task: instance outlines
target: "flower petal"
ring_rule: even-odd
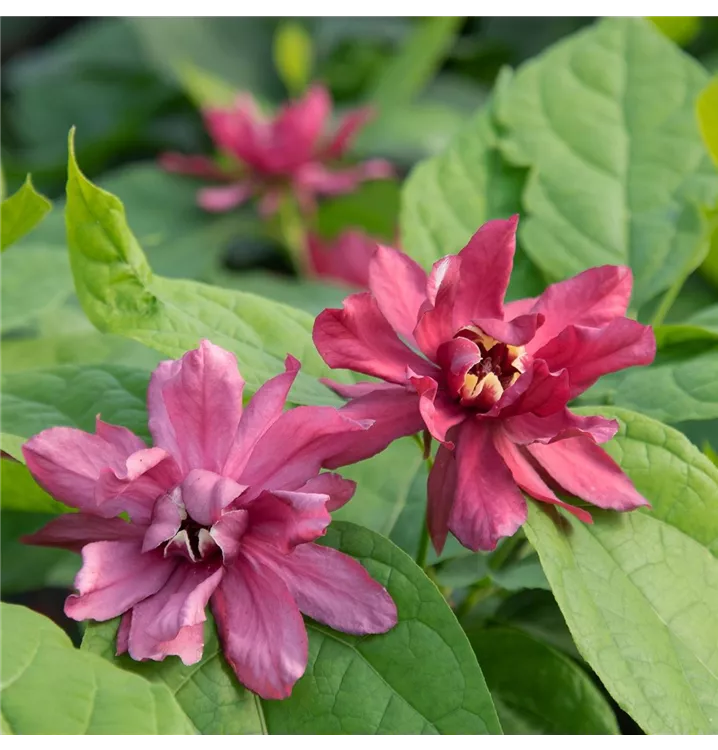
[[[303,97],[282,107],[272,125],[271,158],[272,166],[275,171],[289,170],[309,160],[318,144],[320,137],[331,112],[331,101],[327,89],[320,85],[313,85]]]
[[[508,468],[518,486],[534,498],[539,501],[563,507],[585,523],[594,523],[589,512],[559,500],[554,493],[543,480],[532,464],[527,455],[519,446],[514,445],[511,439],[501,428],[494,432],[494,444]]]
[[[249,525],[250,518],[248,510],[239,509],[226,512],[211,528],[209,534],[221,551],[223,559],[225,565],[229,565],[237,556],[241,547],[241,542]]]
[[[341,121],[334,135],[329,143],[326,147],[324,152],[327,158],[334,159],[341,158],[345,152],[351,145],[351,143],[361,129],[376,115],[376,109],[370,106],[365,106],[351,111],[346,114]]]
[[[616,420],[611,420],[598,416],[585,416],[573,414],[570,410],[564,408],[546,416],[538,416],[534,414],[523,414],[502,420],[502,427],[512,442],[522,444],[537,442],[548,443],[561,439],[583,435],[589,436],[598,443],[606,442],[614,437],[618,429],[618,424]]]
[[[438,383],[430,377],[412,377],[411,381],[419,395],[419,407],[423,420],[432,436],[438,441],[442,443],[446,442],[446,435],[449,430],[464,421],[470,414],[467,410],[451,399],[443,392],[438,392]],[[446,447],[454,447],[450,445]]]
[[[328,196],[345,194],[353,192],[363,181],[389,179],[395,176],[395,171],[389,162],[379,159],[373,159],[345,168],[330,168],[318,161],[311,161],[301,166],[294,174],[294,184],[296,190],[312,194]]]
[[[144,530],[141,526],[129,523],[119,518],[105,518],[85,513],[68,513],[56,517],[51,520],[40,530],[32,534],[21,537],[22,543],[40,546],[64,548],[78,553],[87,544],[99,541],[112,541],[135,540],[142,537]]]
[[[373,424],[364,432],[354,435],[348,435],[340,442],[336,442],[332,454],[325,459],[323,464],[324,468],[332,469],[355,463],[375,455],[383,450],[392,442],[400,437],[417,433],[424,428],[424,423],[419,407],[419,398],[417,394],[399,386],[389,389],[381,388],[358,398],[353,399],[340,410],[342,414],[354,420],[373,420]]]
[[[351,413],[329,407],[302,406],[294,408],[284,413],[261,438],[255,448],[250,462],[240,477],[241,482],[252,487],[245,501],[255,496],[263,488],[295,490],[309,479],[317,475],[324,464],[351,444],[367,429],[370,423],[357,421]]]
[[[592,385],[603,375],[633,366],[650,364],[655,359],[656,347],[655,337],[651,328],[627,318],[617,318],[602,328],[592,328],[570,324],[557,336],[536,352],[535,357],[546,361],[553,372],[566,368],[570,379],[570,398],[574,398]]]
[[[526,314],[515,318],[510,321],[504,321],[497,319],[488,319],[478,318],[474,321],[477,326],[490,336],[504,343],[514,346],[523,346],[533,339],[543,320],[542,316],[535,314]]]
[[[415,261],[405,254],[387,246],[379,245],[370,263],[369,272],[369,286],[381,312],[394,330],[411,343],[415,342],[413,332],[416,327],[420,308],[426,301],[427,274]]]
[[[557,372],[551,372],[546,362],[541,360],[535,360],[510,388],[506,390],[500,400],[488,415],[494,416],[500,413],[503,419],[525,413],[532,413],[538,416],[545,416],[550,415],[563,408],[569,399],[569,374],[564,370]]]
[[[438,349],[453,338],[458,329],[454,324],[454,308],[462,274],[461,260],[457,255],[441,259],[435,263],[427,281],[427,305],[422,306],[414,333],[415,340],[423,353],[432,361],[436,361]],[[433,307],[428,306],[433,296]]]
[[[525,448],[565,491],[601,508],[623,511],[649,505],[648,501],[639,494],[628,477],[622,472],[620,468],[592,439],[583,436],[565,439],[546,445],[535,443]]]
[[[219,520],[223,510],[242,494],[248,487],[241,485],[229,478],[221,476],[212,472],[199,469],[193,469],[182,482],[181,487],[182,501],[190,517],[202,526],[209,526]]]
[[[146,449],[146,444],[130,430],[124,427],[103,422],[98,415],[96,418],[95,434],[107,442],[115,446],[121,455],[128,456],[139,451]]]
[[[535,302],[531,311],[543,314],[545,321],[535,338],[528,346],[529,353],[535,352],[560,333],[568,324],[599,328],[603,327],[613,320],[625,315],[630,299],[632,287],[632,273],[629,267],[607,265],[589,269],[569,279],[550,285]]]
[[[464,546],[475,551],[492,551],[500,538],[513,535],[526,519],[527,509],[526,503],[509,470],[493,444],[491,430],[478,420],[468,420],[461,426],[457,439],[456,455],[457,469],[456,492],[448,523],[449,528]]]
[[[204,187],[198,190],[197,195],[197,204],[206,211],[213,213],[222,213],[230,211],[246,202],[252,195],[255,187],[250,181],[243,181],[224,186],[208,187]]]
[[[288,394],[296,378],[301,366],[299,361],[289,354],[285,360],[285,371],[265,382],[255,393],[242,414],[232,445],[221,473],[232,478],[239,477],[247,464],[258,441],[282,414]]]
[[[449,531],[448,522],[455,497],[457,476],[456,471],[456,460],[453,452],[443,445],[439,445],[434,464],[429,474],[427,490],[428,497],[427,512],[427,525],[432,542],[437,554],[441,554]]]
[[[161,660],[170,653],[164,644],[177,638],[182,628],[199,625],[206,620],[205,609],[210,598],[222,579],[223,569],[216,565],[198,564],[178,564],[163,587],[156,593],[146,598],[133,607],[128,642],[128,650],[131,657],[136,660],[150,659]],[[182,650],[181,656],[184,664],[193,664],[201,658],[202,647]]]
[[[369,285],[369,267],[371,259],[377,248],[377,244],[375,240],[361,232],[353,230],[347,230],[341,233],[332,243],[325,243],[318,235],[310,233],[308,239],[309,255],[313,274],[320,279],[328,279],[352,286],[366,289]]]
[[[402,343],[381,312],[376,301],[370,293],[358,293],[345,298],[343,309],[325,309],[316,319],[313,331],[314,343],[323,359],[330,367],[349,369],[396,383],[405,383],[407,366],[419,374],[430,374],[434,367]]]
[[[244,382],[238,370],[235,355],[203,339],[198,348],[188,352],[180,359],[161,362],[152,375],[148,391],[149,425],[155,445],[164,448],[178,460],[184,474],[195,468],[220,473],[234,440],[242,412],[242,395]]]
[[[518,215],[506,220],[493,220],[482,225],[459,254],[462,270],[461,278],[454,308],[454,327],[458,328],[468,324],[475,320],[493,318],[501,320],[504,316],[503,302],[512,269],[515,250]]]
[[[240,682],[264,699],[281,699],[289,696],[296,681],[305,673],[308,656],[308,641],[304,623],[298,608],[286,585],[276,573],[240,554],[233,566],[228,568],[212,599],[212,606],[224,655]]]
[[[373,579],[359,562],[336,550],[314,544],[306,544],[296,547],[289,555],[282,555],[265,548],[252,548],[251,554],[261,557],[285,583],[302,613],[336,630],[357,635],[363,635],[387,632],[397,623],[397,609],[386,589]]]
[[[179,153],[166,152],[161,154],[158,159],[159,166],[166,171],[174,173],[211,179],[223,179],[225,174],[210,158],[199,155],[187,155]]]
[[[299,489],[300,492],[326,495],[330,498],[326,503],[326,509],[331,512],[342,507],[351,499],[355,492],[357,483],[352,480],[346,479],[339,474],[324,472],[312,478]]]
[[[82,550],[83,565],[74,582],[79,594],[69,596],[65,604],[65,615],[76,620],[92,619],[102,621],[118,616],[143,599],[155,593],[164,585],[176,565],[176,561],[164,559],[159,552],[141,553],[141,540],[131,541],[101,541],[85,545]]]
[[[153,508],[151,522],[144,535],[142,549],[143,553],[154,549],[173,538],[179,531],[182,522],[187,516],[182,500],[181,488],[177,487],[158,499]]]
[[[226,151],[232,154],[238,159],[254,167],[259,167],[263,165],[260,143],[261,136],[267,130],[267,125],[263,122],[251,96],[243,94],[237,97],[233,105],[228,108],[210,108],[203,111],[205,125],[211,137],[220,150]]]
[[[247,506],[249,514],[249,525],[246,538],[261,539],[263,543],[271,545],[283,553],[290,552],[296,545],[311,542],[323,535],[331,520],[331,516],[326,507],[328,495],[275,490],[264,492]]]
[[[406,390],[403,386],[398,386],[392,383],[374,381],[360,382],[353,384],[349,384],[339,383],[328,378],[319,378],[320,382],[329,388],[343,398],[348,399],[356,398],[370,394],[380,390],[396,391],[397,389]]]

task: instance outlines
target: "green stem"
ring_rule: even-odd
[[[491,554],[489,561],[489,566],[493,571],[497,571],[505,565],[513,555],[523,544],[525,540],[519,531],[513,536],[505,539],[495,552]]]
[[[456,618],[460,620],[464,618],[479,602],[493,594],[497,589],[491,584],[489,579],[484,579],[473,587],[455,611]]]
[[[291,196],[287,195],[281,201],[278,213],[279,232],[295,270],[300,277],[307,277],[310,271],[309,262],[309,253],[307,233],[301,214],[295,201]]]
[[[418,551],[416,557],[416,562],[422,569],[426,569],[426,564],[429,548],[429,544],[430,540],[428,526],[426,518],[426,513],[422,518]],[[419,433],[415,433],[413,437],[420,449],[423,455],[425,447],[421,437]],[[430,472],[433,466],[433,459],[429,455],[426,459],[428,471]]]

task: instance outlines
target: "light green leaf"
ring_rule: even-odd
[[[606,699],[584,671],[572,660],[543,643],[520,631],[507,628],[473,629],[468,635],[483,670],[505,733],[511,735],[528,734],[573,735],[596,734],[619,734],[616,719]]]
[[[301,360],[303,367],[291,394],[296,403],[316,403],[339,402],[316,378],[330,372],[314,348],[311,336],[313,318],[302,311],[246,293],[233,292],[194,282],[168,279],[154,275],[142,250],[127,224],[122,203],[114,196],[96,187],[82,175],[74,159],[71,133],[66,215],[71,263],[78,297],[88,317],[100,330],[132,338],[171,357],[178,357],[198,344],[204,337],[235,353],[249,390],[254,391],[270,377],[282,371],[285,356],[289,352]]]
[[[274,62],[280,77],[289,93],[294,96],[298,96],[303,92],[311,78],[314,54],[311,37],[300,23],[285,21],[276,30],[273,41],[273,52]]]
[[[705,71],[642,18],[608,18],[568,38],[521,67],[497,100],[497,117],[507,130],[503,151],[512,161],[532,168],[522,200],[527,216],[518,233],[526,251],[551,279],[565,278],[589,267],[604,264],[630,264],[635,275],[634,304],[640,306],[698,265],[707,251],[706,227],[697,205],[713,205],[718,191],[718,180],[702,144],[691,105],[708,79]]]
[[[492,109],[489,103],[452,140],[447,150],[435,157],[418,165],[411,174],[402,193],[401,220],[402,249],[427,269],[442,256],[460,251],[482,223],[495,218],[507,218],[520,210],[520,198],[526,172],[505,163],[498,149],[498,138],[492,121]],[[510,298],[533,296],[541,292],[545,284],[533,265],[519,248],[516,255],[509,293]]]
[[[698,34],[701,28],[701,21],[700,17],[648,17],[651,22],[668,38],[680,46],[685,46],[691,42]]]
[[[50,620],[24,607],[2,603],[3,636],[2,641],[2,721],[4,734],[195,734],[194,729],[167,688],[120,669],[93,654],[75,649],[66,634]]]
[[[60,513],[69,512],[69,508],[55,500],[37,485],[24,463],[3,457],[0,476],[0,488],[1,506],[3,510],[21,511],[35,513]]]
[[[593,511],[595,522],[591,527],[566,516],[559,517],[530,502],[526,534],[539,554],[544,570],[581,654],[592,667],[611,694],[647,733],[664,734],[716,733],[718,729],[718,656],[715,624],[718,620],[718,507],[714,501],[718,494],[718,471],[683,435],[642,415],[616,410],[615,414],[625,424],[624,433],[606,446],[654,507],[652,511],[621,513]],[[601,410],[608,417],[613,411]]]
[[[324,542],[357,558],[388,589],[399,609],[399,624],[386,635],[355,637],[330,630],[307,620],[310,656],[306,673],[294,687],[291,698],[281,701],[262,701],[241,687],[219,654],[219,647],[211,627],[207,626],[205,652],[201,662],[188,670],[172,657],[161,663],[131,663],[125,656],[118,661],[149,679],[166,685],[200,731],[205,734],[481,734],[501,732],[487,688],[469,644],[453,614],[433,584],[405,553],[377,534],[353,525],[339,522],[332,526]],[[115,622],[89,625],[82,647],[112,659]]]
[[[194,65],[188,60],[177,65],[176,73],[187,95],[198,108],[213,107],[228,107],[233,105],[239,93],[237,88],[218,77]]]
[[[29,173],[22,187],[10,197],[3,199],[0,208],[0,223],[1,227],[0,250],[2,251],[32,230],[45,216],[53,207],[50,201],[34,189]]]
[[[696,109],[700,131],[706,146],[716,166],[718,167],[718,76],[715,76],[701,92],[696,103]]]

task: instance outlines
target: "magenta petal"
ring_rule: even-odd
[[[453,427],[464,421],[471,413],[452,400],[444,392],[438,392],[438,384],[432,378],[426,377],[420,378],[410,378],[419,396],[419,407],[423,420],[432,436],[438,441],[442,443],[446,442],[446,434]]]
[[[397,624],[397,609],[386,589],[374,580],[360,563],[339,551],[314,544],[305,544],[297,547],[289,555],[282,555],[264,548],[257,552],[284,581],[302,613],[338,631],[359,635],[384,633]]]
[[[509,322],[496,319],[477,319],[473,322],[488,335],[504,343],[515,346],[523,346],[533,339],[543,320],[542,316],[535,314],[526,314],[515,318]]]
[[[319,378],[320,382],[345,399],[352,399],[371,394],[381,390],[395,391],[402,390],[406,390],[403,386],[399,386],[393,383],[379,382],[375,381],[361,382],[350,384],[339,383],[328,378]]]
[[[90,434],[74,428],[58,427],[45,430],[28,440],[21,448],[29,470],[38,484],[56,499],[71,507],[96,513],[95,486],[102,470],[109,467],[118,469],[122,468],[128,454],[122,449],[98,435]]]
[[[144,529],[140,526],[128,523],[119,518],[105,518],[85,513],[67,513],[52,519],[39,531],[21,538],[23,543],[32,545],[63,548],[78,552],[87,544],[99,541],[112,541],[135,540],[142,537]]]
[[[95,434],[99,437],[117,448],[120,454],[127,456],[147,448],[146,444],[130,430],[124,427],[118,426],[103,422],[98,416],[96,420]]]
[[[243,493],[248,487],[239,484],[233,480],[208,471],[193,469],[183,481],[181,487],[182,501],[190,517],[202,526],[209,526],[219,520],[222,511]]]
[[[553,491],[546,484],[529,460],[526,454],[517,446],[513,444],[511,440],[500,428],[494,434],[494,444],[510,471],[516,484],[534,498],[539,501],[563,507],[582,521],[589,524],[593,522],[591,515],[586,511],[564,502],[558,499]]]
[[[460,394],[465,383],[465,378],[471,368],[478,364],[482,358],[480,349],[475,343],[467,338],[462,336],[452,339],[441,345],[437,351],[437,361],[441,365],[450,393]]]
[[[222,213],[227,212],[245,203],[252,195],[254,187],[250,181],[244,181],[227,185],[212,187],[204,187],[198,190],[197,195],[197,204],[206,211],[213,213]]]
[[[164,559],[159,553],[141,553],[141,540],[131,541],[101,541],[85,545],[82,550],[83,565],[75,580],[75,584],[78,594],[69,596],[65,604],[65,615],[76,620],[92,619],[102,621],[118,616],[138,602],[156,592],[163,586],[175,567],[176,561]]]
[[[246,95],[239,95],[231,108],[211,108],[204,111],[204,118],[206,127],[211,137],[220,150],[226,151],[232,154],[238,159],[256,167],[262,165],[262,156],[259,140],[266,130],[266,124],[262,121],[252,98]]]
[[[225,174],[210,158],[198,155],[188,155],[177,153],[164,153],[159,156],[158,162],[160,167],[166,171],[174,173],[211,179],[223,179]]]
[[[293,490],[299,488],[310,478],[317,475],[324,464],[328,462],[348,446],[358,441],[369,426],[369,422],[358,422],[352,413],[328,407],[302,406],[284,412],[257,443],[250,462],[240,477],[242,483],[250,486],[253,492],[265,487]]]
[[[427,281],[427,304],[422,306],[414,333],[415,340],[423,353],[432,361],[436,361],[438,348],[443,344],[451,340],[460,326],[454,326],[454,309],[456,297],[463,273],[459,256],[450,256],[436,261]],[[433,307],[429,306],[433,297]]]
[[[547,416],[540,417],[534,414],[522,414],[518,416],[506,418],[502,422],[502,426],[510,440],[515,443],[526,444],[535,442],[548,443],[556,440],[583,435],[589,436],[598,443],[606,442],[614,437],[618,428],[618,423],[614,420],[609,420],[599,416],[584,416],[573,414],[569,409],[564,408]]]
[[[380,245],[370,262],[369,277],[369,286],[381,312],[394,330],[411,343],[415,340],[413,332],[417,324],[419,311],[426,298],[427,275],[415,261],[405,254],[392,248]]]
[[[570,398],[574,398],[592,385],[603,375],[633,366],[650,364],[655,359],[656,345],[653,329],[626,318],[617,318],[602,328],[591,328],[570,324],[556,337],[536,352],[535,357],[546,360],[553,372],[565,368],[570,376]]]
[[[528,348],[531,354],[560,333],[569,324],[601,328],[614,319],[625,315],[630,300],[632,285],[632,274],[630,268],[623,266],[606,266],[591,268],[567,280],[550,285],[535,302],[531,311],[544,314],[545,322]]]
[[[513,535],[526,519],[527,509],[526,503],[509,470],[493,444],[491,430],[478,420],[467,420],[460,428],[456,446],[457,479],[455,497],[448,524],[450,530],[464,546],[475,551],[492,551],[500,538]]]
[[[239,477],[250,459],[256,443],[269,428],[282,414],[288,394],[296,378],[301,366],[298,360],[289,354],[285,360],[285,371],[264,383],[256,392],[242,414],[234,440],[221,473],[232,478]]]
[[[649,505],[646,499],[639,494],[629,479],[606,453],[588,437],[575,437],[545,445],[538,443],[529,445],[526,449],[565,491],[601,508],[623,511]]]
[[[305,673],[308,656],[308,641],[304,623],[298,608],[286,585],[276,573],[249,560],[241,555],[226,572],[212,599],[212,606],[224,655],[240,682],[264,699],[281,699],[289,696],[296,681]]]
[[[325,149],[325,154],[327,158],[334,159],[341,158],[357,134],[375,114],[375,109],[370,106],[365,106],[351,111],[342,119],[336,132],[330,142]]]
[[[183,628],[199,625],[206,620],[205,607],[221,580],[223,573],[222,567],[199,564],[178,564],[160,591],[136,604],[132,611],[128,645],[130,656],[136,660],[148,659],[161,660],[171,652],[163,644],[175,640]],[[202,656],[202,647],[198,650],[194,648],[179,654],[185,664],[196,663]]]
[[[312,478],[301,487],[300,486],[299,491],[305,493],[326,495],[330,498],[326,503],[326,509],[331,512],[340,508],[348,502],[352,497],[356,489],[356,482],[346,479],[338,474],[325,472]]]
[[[198,349],[187,352],[181,359],[161,362],[152,375],[148,391],[149,425],[155,445],[164,448],[178,460],[184,473],[196,468],[220,473],[236,434],[242,412],[242,395],[244,382],[238,370],[235,355],[203,339]]]
[[[142,552],[147,552],[158,547],[163,543],[173,538],[178,532],[182,522],[186,517],[186,512],[182,503],[182,496],[179,488],[175,488],[158,499],[153,509],[151,522],[143,538]]]
[[[503,319],[504,315],[503,301],[511,273],[515,249],[518,215],[506,220],[493,220],[486,223],[475,233],[466,246],[459,254],[461,261],[462,272],[454,312],[454,324],[456,328],[470,324],[473,320],[490,318]]]
[[[116,655],[119,656],[128,651],[129,641],[129,635],[131,624],[132,610],[128,610],[121,618],[117,633],[116,642]]]
[[[301,166],[294,174],[294,180],[295,188],[301,193],[307,193],[311,195],[340,195],[352,192],[364,181],[392,178],[395,174],[393,167],[386,161],[377,159],[368,161],[349,167],[340,169],[328,167],[317,161],[309,162]]]
[[[331,111],[331,101],[327,89],[319,85],[315,85],[299,100],[286,105],[281,109],[272,125],[273,149],[274,153],[269,156],[278,169],[280,162],[283,169],[290,169],[310,159],[322,133]]]
[[[316,318],[313,333],[314,342],[321,356],[330,367],[349,369],[396,383],[404,383],[407,366],[419,374],[430,374],[434,367],[402,343],[381,312],[376,301],[369,292],[351,295],[345,299],[343,309],[326,309]]]
[[[248,510],[239,509],[226,512],[212,527],[209,533],[212,539],[221,550],[224,564],[228,565],[235,559],[241,548],[241,541],[248,527],[250,518]]]
[[[377,244],[375,240],[361,232],[353,230],[347,230],[341,233],[332,243],[324,243],[317,234],[310,233],[308,239],[308,246],[313,274],[318,277],[335,281],[360,288],[369,288],[369,268],[370,262],[377,248]]]
[[[435,460],[428,479],[427,492],[428,496],[427,513],[427,525],[432,542],[437,554],[441,554],[449,531],[448,523],[455,496],[457,476],[456,469],[456,462],[454,453],[442,444],[438,449]]]
[[[397,438],[417,433],[424,428],[424,422],[419,407],[419,398],[417,394],[399,386],[388,389],[377,389],[367,395],[353,399],[341,409],[341,413],[355,420],[374,419],[373,424],[364,432],[354,435],[348,435],[335,443],[333,452],[324,460],[323,467],[331,469],[355,463],[375,455],[383,450]]]
[[[527,369],[510,388],[506,390],[500,400],[489,413],[490,417],[500,413],[503,419],[525,413],[531,413],[541,416],[546,416],[564,408],[569,398],[569,374],[563,369],[557,373],[551,372],[545,361],[537,360],[531,363]]]
[[[311,542],[323,535],[332,518],[326,507],[328,495],[274,490],[264,492],[247,507],[249,514],[249,525],[247,537],[260,539],[284,553],[291,551],[296,545]]]

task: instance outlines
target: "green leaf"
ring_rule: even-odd
[[[521,67],[497,101],[497,117],[508,131],[503,151],[512,161],[532,168],[522,200],[527,216],[518,233],[529,256],[552,279],[565,278],[589,267],[604,264],[630,264],[635,275],[634,304],[640,306],[697,266],[707,251],[706,227],[697,205],[713,205],[718,191],[718,179],[704,149],[690,104],[706,83],[707,73],[644,20],[633,18],[608,18],[564,40]]]
[[[472,629],[468,635],[483,670],[505,733],[510,735],[529,734],[572,735],[595,734],[619,734],[615,717],[608,702],[588,676],[574,661],[543,643],[520,631],[506,628]]]
[[[442,256],[460,251],[483,222],[495,218],[507,218],[520,210],[520,197],[525,177],[525,170],[512,167],[505,162],[498,149],[498,138],[493,123],[491,105],[487,105],[452,140],[448,150],[417,166],[411,174],[402,193],[401,218],[402,249],[427,269]],[[545,284],[533,265],[519,248],[516,255],[509,293],[510,298],[533,296],[541,292]]]
[[[34,325],[42,314],[56,310],[73,294],[72,278],[66,253],[62,247],[36,244],[33,239],[29,241],[33,244],[28,244],[7,255],[3,256],[1,285],[2,289],[2,322],[0,330],[4,333],[11,330]]]
[[[100,330],[126,336],[171,357],[178,357],[198,345],[200,339],[207,338],[236,354],[248,389],[254,391],[270,377],[282,371],[285,355],[292,352],[304,365],[291,394],[296,403],[325,403],[339,400],[315,379],[330,372],[314,348],[311,336],[313,317],[302,311],[246,293],[232,292],[194,282],[168,279],[153,275],[147,259],[127,224],[123,205],[116,197],[95,186],[82,175],[74,158],[71,133],[66,215],[70,255],[77,294],[88,317]]]
[[[638,411],[665,422],[674,423],[689,420],[708,420],[718,418],[718,332],[692,325],[661,326],[656,329],[660,349],[655,361],[651,366],[631,369],[605,377],[581,398],[581,403],[603,403]]]
[[[1,506],[3,510],[8,510],[39,513],[64,513],[71,509],[55,500],[37,485],[24,463],[18,460],[3,458],[0,477]]]
[[[718,167],[718,76],[715,76],[706,86],[699,95],[696,103],[696,109],[700,131],[706,146],[716,166]]]
[[[27,438],[45,429],[56,426],[69,426],[94,432],[95,418],[99,413],[104,421],[127,427],[143,438],[148,438],[146,395],[149,372],[116,365],[99,365],[87,367],[68,366],[3,375],[2,380],[2,429],[11,434]]]
[[[9,246],[28,233],[38,224],[52,208],[51,202],[42,195],[35,191],[29,173],[22,187],[10,197],[3,199],[0,209],[0,222],[1,226],[0,251],[4,251]]]
[[[2,714],[3,734],[195,734],[194,729],[166,687],[148,682],[140,677],[117,668],[95,655],[75,649],[66,634],[48,619],[24,607],[2,603],[3,634],[2,643]]]
[[[311,79],[314,53],[311,38],[302,25],[296,22],[284,21],[276,30],[273,41],[273,52],[274,62],[280,77],[290,94],[296,96],[302,93]]]
[[[439,584],[452,588],[461,588],[473,585],[486,578],[499,587],[509,591],[518,591],[526,589],[548,589],[549,587],[537,556],[532,554],[496,569],[492,569],[492,555],[481,553],[464,554],[441,561],[435,568],[435,578]]]
[[[281,701],[262,701],[241,687],[219,654],[218,643],[211,627],[206,627],[206,645],[202,661],[188,670],[172,657],[161,663],[134,663],[124,656],[118,662],[152,680],[167,685],[200,732],[207,734],[455,734],[501,733],[484,679],[467,640],[453,614],[433,584],[405,553],[377,534],[353,525],[339,522],[331,527],[324,542],[357,558],[377,580],[386,585],[399,610],[399,624],[386,635],[355,637],[330,630],[307,620],[310,656],[306,673],[294,687],[291,698]],[[83,647],[113,659],[115,622],[88,625]]]
[[[680,46],[685,46],[691,42],[699,33],[701,29],[701,17],[648,17],[648,19],[668,38]]]
[[[601,410],[602,415],[620,417],[624,432],[606,446],[652,505],[654,510],[620,514],[592,510],[596,522],[590,526],[531,504],[525,533],[538,552],[547,577],[580,652],[616,700],[648,734],[716,733],[718,718],[718,652],[715,647],[715,624],[718,619],[718,534],[718,469],[680,433],[646,417],[621,410]]]
[[[236,87],[187,61],[177,65],[176,73],[187,95],[198,108],[213,107],[229,107],[233,105],[239,92]]]

